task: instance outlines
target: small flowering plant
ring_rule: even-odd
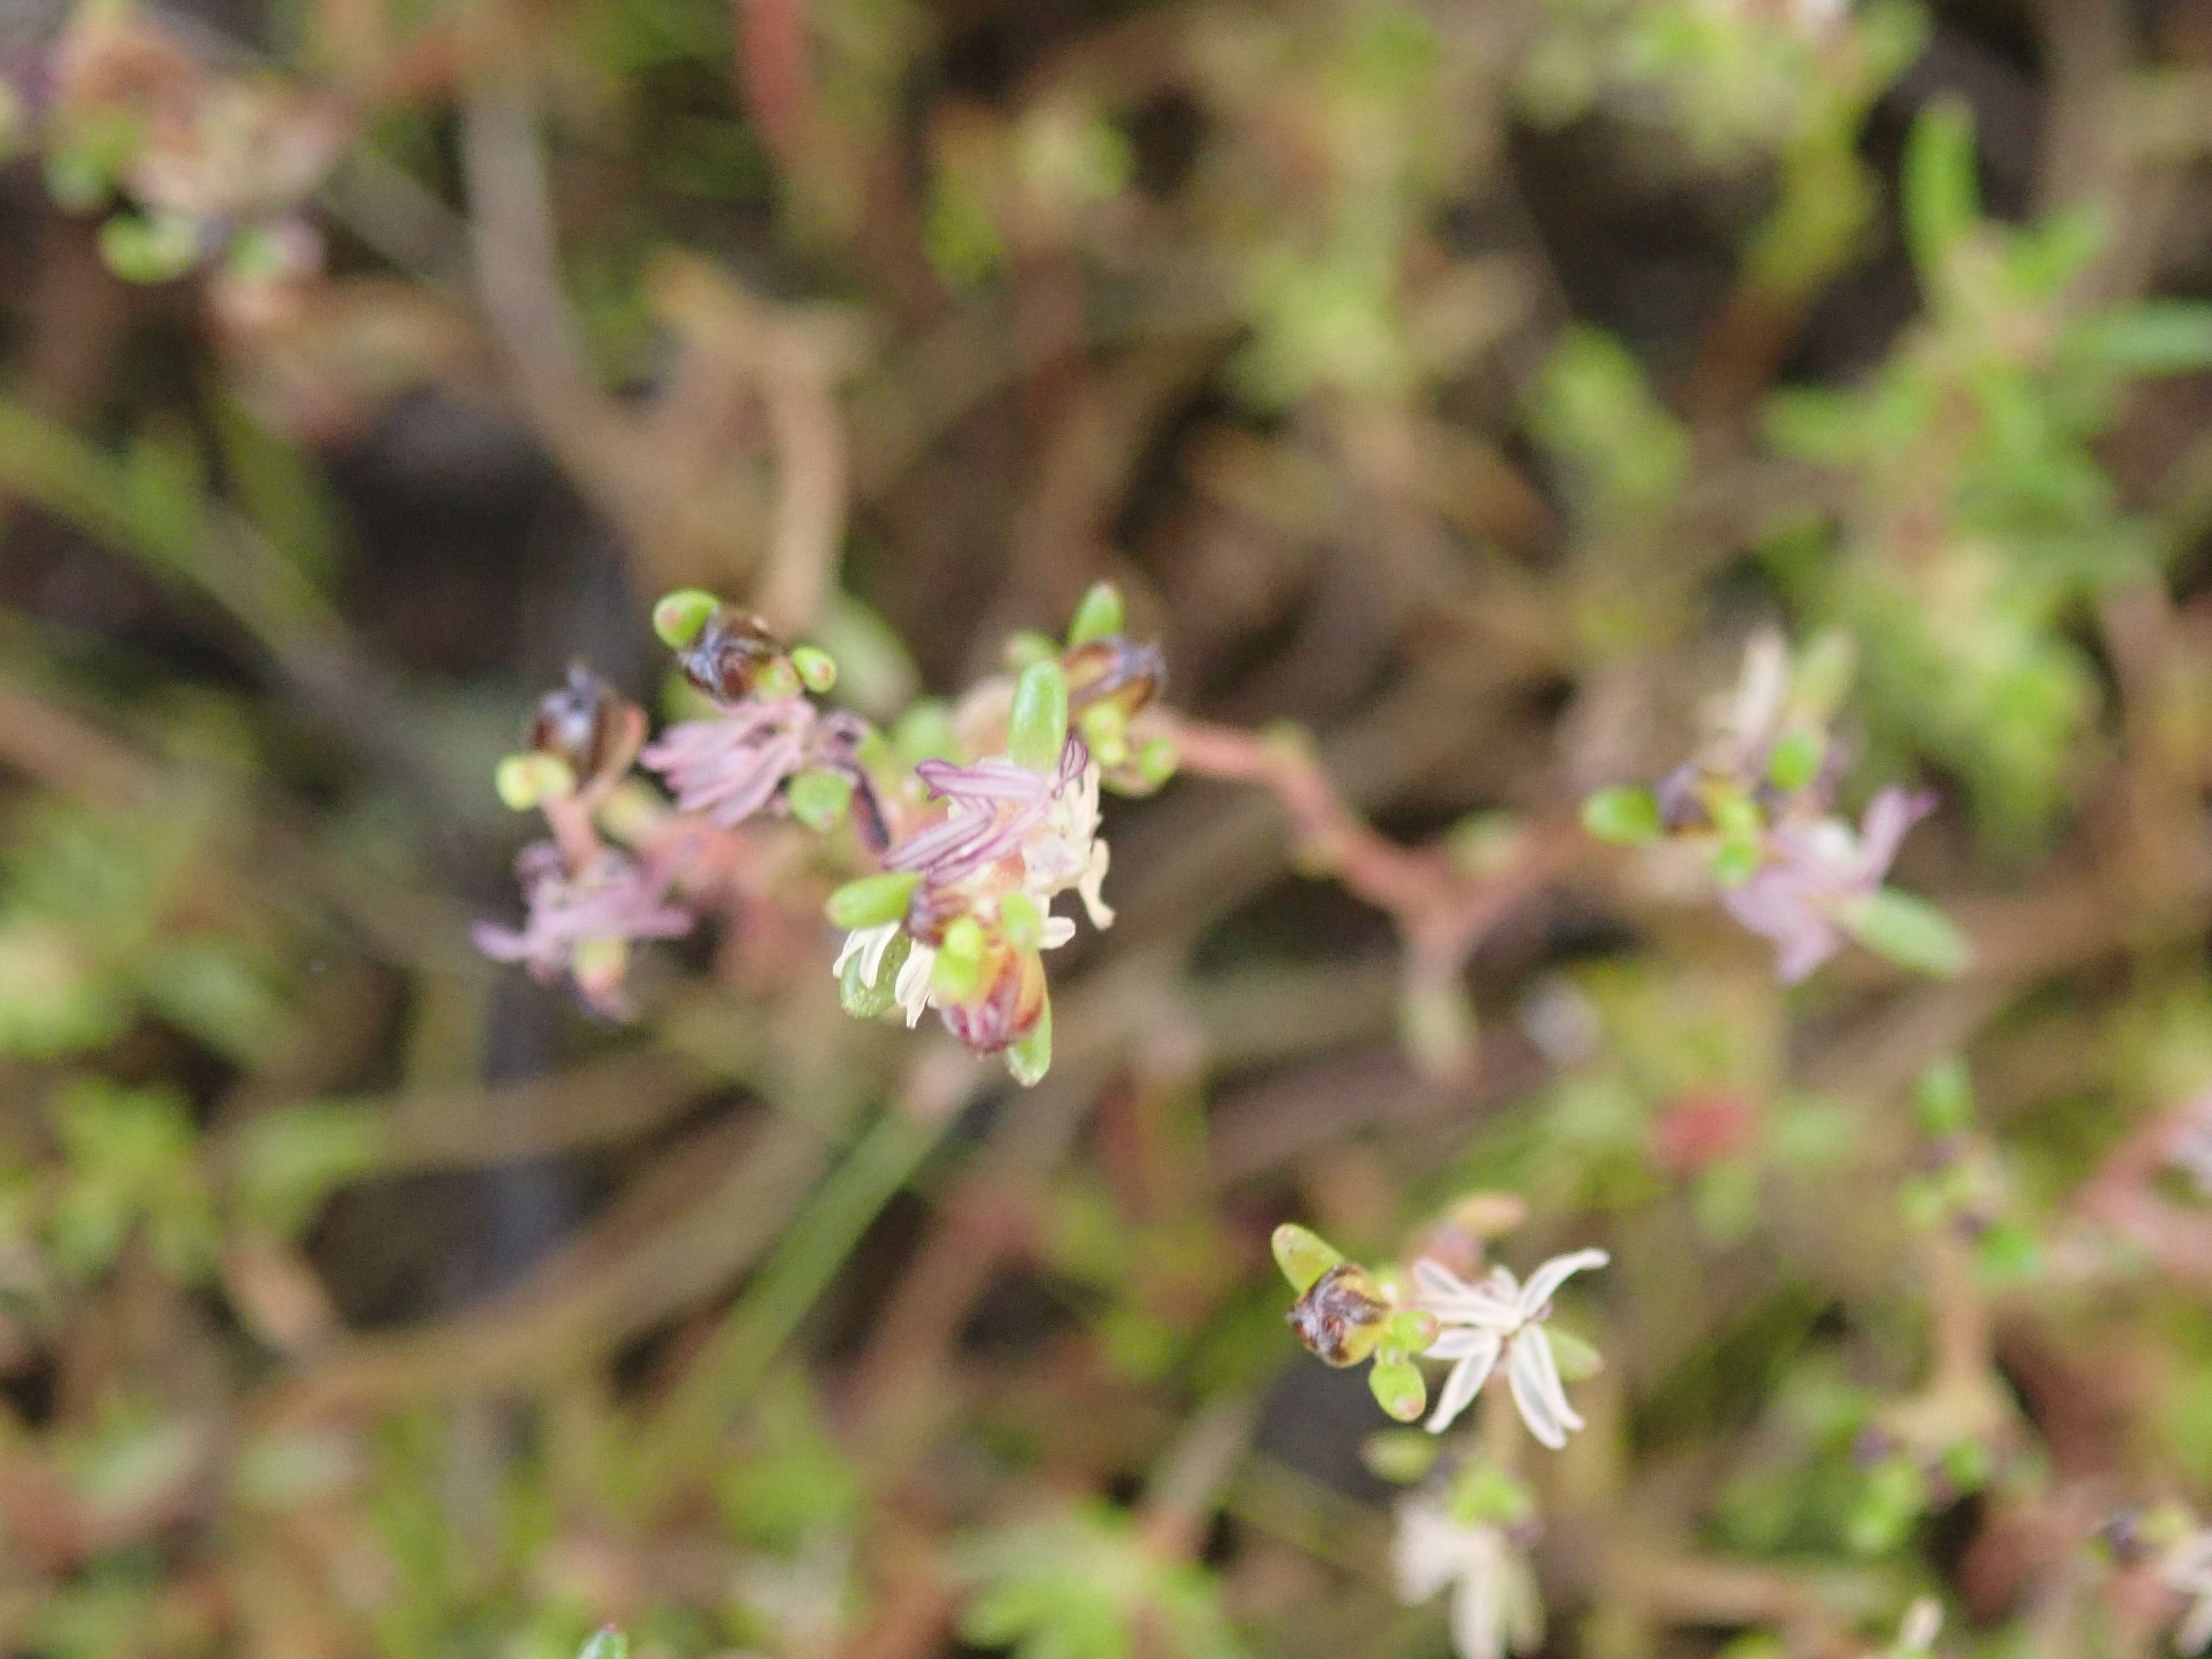
[[[1838,750],[1828,729],[1849,674],[1848,648],[1833,638],[1817,643],[1795,667],[1778,635],[1756,636],[1747,649],[1741,678],[1696,755],[1654,786],[1601,789],[1583,805],[1584,826],[1601,840],[1625,845],[1668,845],[1687,851],[1705,866],[1730,917],[1774,945],[1776,976],[1784,984],[1802,982],[1851,939],[1904,966],[1942,978],[1964,972],[1972,956],[1966,939],[1939,909],[1885,883],[1906,832],[1936,805],[1933,796],[1893,785],[1878,792],[1856,825],[1833,810]]]
[[[1103,584],[1085,597],[1064,644],[1030,635],[1017,641],[1013,672],[981,684],[953,711],[917,706],[884,733],[854,713],[819,701],[836,685],[836,663],[814,646],[786,647],[757,620],[696,589],[670,594],[655,607],[654,627],[708,710],[647,742],[647,718],[580,668],[541,703],[526,750],[501,763],[498,787],[510,806],[544,811],[553,836],[526,849],[517,866],[529,913],[522,928],[479,927],[478,947],[549,979],[566,974],[594,1012],[623,1018],[631,945],[678,935],[727,898],[732,872],[757,862],[757,836],[781,821],[813,833],[823,860],[843,878],[827,898],[826,918],[846,935],[830,965],[848,1012],[915,1024],[930,1010],[969,1048],[1000,1054],[1025,1085],[1049,1067],[1053,1024],[1042,953],[1069,943],[1077,924],[1054,904],[1071,892],[1095,927],[1114,921],[1102,890],[1110,858],[1100,830],[1100,792],[1149,793],[1172,774],[1176,757],[1165,738],[1133,743],[1130,726],[1163,678],[1158,653],[1123,637],[1120,595]],[[633,760],[665,785],[665,795],[630,772]]]
[[[1522,1213],[1517,1200],[1487,1194],[1459,1204],[1407,1267],[1373,1271],[1350,1261],[1308,1230],[1286,1223],[1273,1236],[1274,1257],[1299,1296],[1288,1318],[1302,1343],[1326,1363],[1341,1367],[1371,1360],[1370,1390],[1386,1412],[1403,1423],[1419,1419],[1427,1404],[1427,1385],[1416,1360],[1449,1364],[1425,1435],[1397,1430],[1370,1439],[1364,1460],[1378,1476],[1413,1487],[1396,1508],[1392,1559],[1399,1600],[1417,1606],[1449,1589],[1449,1632],[1460,1659],[1498,1659],[1534,1651],[1543,1644],[1544,1610],[1527,1553],[1541,1532],[1534,1497],[1512,1468],[1524,1443],[1510,1431],[1512,1414],[1492,1415],[1480,1436],[1443,1440],[1503,1362],[1514,1411],[1536,1443],[1557,1451],[1584,1421],[1565,1398],[1565,1377],[1593,1375],[1599,1359],[1584,1343],[1547,1328],[1553,1295],[1575,1273],[1607,1265],[1606,1252],[1588,1249],[1549,1259],[1522,1282],[1501,1265],[1479,1276],[1483,1235],[1511,1225]]]
[[[1467,1410],[1503,1358],[1511,1395],[1524,1424],[1540,1443],[1556,1450],[1584,1423],[1565,1398],[1560,1357],[1547,1327],[1553,1295],[1575,1273],[1607,1264],[1606,1252],[1589,1249],[1547,1261],[1522,1284],[1502,1265],[1472,1285],[1429,1255],[1415,1258],[1409,1271],[1378,1273],[1347,1261],[1314,1233],[1287,1223],[1273,1235],[1275,1258],[1299,1297],[1287,1318],[1303,1344],[1327,1364],[1341,1367],[1371,1361],[1370,1389],[1382,1409],[1402,1422],[1417,1419],[1427,1405],[1426,1382],[1413,1360],[1422,1357],[1451,1363],[1427,1429],[1440,1435]],[[1571,1338],[1568,1358],[1577,1376],[1595,1370],[1595,1353]]]

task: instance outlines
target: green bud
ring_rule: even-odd
[[[629,1644],[627,1636],[615,1626],[610,1625],[602,1627],[586,1640],[577,1659],[629,1659]]]
[[[712,594],[695,587],[672,592],[657,601],[651,616],[656,635],[671,650],[681,650],[692,643],[720,606],[720,601]]]
[[[1732,838],[1723,842],[1712,856],[1711,868],[1717,881],[1724,887],[1740,886],[1757,873],[1763,861],[1762,848],[1756,838]]]
[[[898,754],[909,768],[927,759],[958,760],[959,750],[949,709],[941,700],[923,697],[909,704],[897,717],[891,729],[891,741]]]
[[[1924,1134],[1939,1137],[1960,1133],[1971,1126],[1975,1111],[1970,1076],[1963,1060],[1954,1055],[1931,1062],[1923,1072],[1915,1086],[1912,1103],[1917,1121]]]
[[[1375,1363],[1369,1373],[1369,1386],[1375,1400],[1387,1414],[1400,1422],[1411,1422],[1419,1418],[1426,1404],[1425,1382],[1419,1369],[1408,1361]]]
[[[1067,645],[1072,647],[1122,633],[1125,623],[1125,608],[1121,594],[1115,584],[1103,580],[1092,585],[1085,593],[1075,611],[1067,635]]]
[[[947,1002],[963,1002],[975,994],[981,983],[981,971],[985,940],[981,927],[974,917],[963,915],[956,919],[946,929],[933,969],[933,989]]]
[[[1557,1366],[1564,1380],[1571,1382],[1585,1380],[1598,1374],[1603,1368],[1602,1358],[1594,1346],[1554,1322],[1547,1322],[1545,1328]]]
[[[1843,908],[1837,920],[1863,945],[1902,967],[1938,978],[1955,978],[1971,965],[1973,955],[1969,942],[1943,912],[1926,901],[1893,889],[1883,888]]]
[[[791,660],[779,654],[766,657],[752,668],[749,683],[754,694],[763,700],[775,701],[787,700],[800,695],[804,684],[799,675]]]
[[[1018,672],[1040,662],[1056,659],[1060,649],[1058,643],[1047,635],[1035,629],[1024,629],[1009,636],[1004,649],[1003,659],[1007,667]]]
[[[1329,1269],[1345,1263],[1342,1255],[1310,1231],[1294,1224],[1285,1223],[1274,1230],[1271,1242],[1273,1258],[1295,1291],[1303,1295]]]
[[[1023,671],[1015,689],[1009,732],[1009,757],[1017,763],[1039,772],[1052,773],[1058,769],[1066,741],[1068,724],[1068,689],[1065,675],[1056,661],[1048,659],[1032,664]]]
[[[1640,787],[1616,787],[1599,790],[1586,799],[1582,809],[1582,822],[1587,831],[1598,840],[1618,845],[1647,844],[1659,840],[1663,833],[1663,823],[1656,799],[1650,789]]]
[[[884,1018],[896,1011],[896,982],[914,947],[911,937],[902,930],[891,937],[882,956],[872,984],[864,979],[865,962],[861,952],[848,957],[840,976],[840,1001],[844,1012],[854,1018],[866,1019]]]
[[[1396,1485],[1411,1485],[1424,1479],[1435,1464],[1442,1449],[1440,1437],[1416,1431],[1393,1430],[1378,1431],[1367,1437],[1360,1447],[1360,1461],[1376,1477]]]
[[[1000,901],[1000,916],[1008,942],[1019,950],[1035,951],[1041,948],[1044,917],[1036,902],[1025,893],[1017,890],[1005,895]]]
[[[836,890],[828,900],[826,913],[832,925],[849,931],[902,920],[921,876],[912,872],[886,872],[848,882]]]
[[[1162,787],[1173,777],[1179,763],[1179,756],[1171,739],[1164,737],[1152,738],[1137,754],[1137,769],[1141,779],[1150,787]]]
[[[1006,1049],[1006,1063],[1011,1074],[1022,1087],[1032,1087],[1045,1077],[1051,1065],[1053,1033],[1051,1009],[1048,1000],[1035,1027]]]
[[[841,774],[823,769],[808,769],[794,775],[787,784],[787,799],[793,816],[817,833],[827,834],[844,821],[854,792],[852,781]]]
[[[1119,767],[1127,758],[1127,717],[1118,705],[1109,702],[1097,702],[1084,710],[1078,723],[1088,745],[1102,767]]]
[[[1775,746],[1768,759],[1767,775],[1770,782],[1784,794],[1793,794],[1810,785],[1818,775],[1826,756],[1826,744],[1825,734],[1814,729],[1800,729],[1785,735]]]
[[[1435,1315],[1424,1310],[1407,1309],[1395,1313],[1389,1322],[1385,1340],[1389,1346],[1408,1355],[1421,1353],[1434,1343],[1442,1326]]]
[[[838,666],[834,658],[817,646],[802,645],[793,648],[790,654],[791,663],[806,688],[817,694],[825,694],[834,688],[838,676]]]
[[[185,274],[197,263],[199,249],[199,232],[192,221],[178,216],[119,213],[108,219],[100,228],[98,242],[102,260],[115,275],[128,282],[149,284],[168,282]]]
[[[536,752],[507,755],[499,763],[495,773],[495,787],[501,801],[511,810],[519,811],[532,810],[549,799],[562,798],[573,793],[576,784],[573,769],[558,757]]]

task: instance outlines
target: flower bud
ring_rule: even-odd
[[[1069,646],[1077,647],[1121,633],[1125,622],[1125,607],[1119,588],[1109,581],[1100,581],[1091,586],[1077,605],[1067,635]]]
[[[663,597],[653,607],[652,622],[657,635],[671,650],[681,651],[692,644],[721,605],[713,594],[698,588],[678,590]]]
[[[826,693],[835,687],[838,674],[838,667],[835,659],[826,652],[817,647],[803,645],[793,648],[789,659],[799,677],[807,689],[818,694]]]
[[[717,604],[702,618],[697,614],[696,598],[710,598],[690,589],[664,600],[656,611],[656,628],[663,622],[662,608],[674,608],[662,636],[690,628],[690,638],[675,648],[678,668],[696,688],[726,705],[764,694],[756,682],[765,668],[774,682],[788,677],[788,696],[799,695],[799,682],[781,647],[762,620]]]
[[[1031,1087],[1042,1079],[1050,1068],[1052,1048],[1052,1016],[1048,995],[1042,1012],[1029,1031],[1017,1040],[1006,1050],[1009,1072],[1023,1087]]]
[[[563,761],[578,780],[593,780],[613,763],[622,743],[624,705],[614,690],[579,662],[570,665],[564,685],[538,699],[526,742],[532,751]]]
[[[1340,1368],[1355,1364],[1372,1355],[1382,1341],[1392,1310],[1370,1273],[1356,1264],[1340,1261],[1313,1281],[1286,1316],[1300,1342],[1327,1364]]]
[[[1295,1291],[1303,1295],[1328,1271],[1344,1263],[1344,1256],[1312,1231],[1295,1224],[1285,1223],[1275,1228],[1271,1242],[1274,1260]]]
[[[514,811],[530,811],[546,801],[568,796],[575,791],[575,775],[566,762],[554,756],[536,752],[507,756],[501,761],[495,775],[495,787],[502,803]]]
[[[1015,690],[1009,728],[1008,755],[1017,763],[1038,772],[1054,773],[1060,765],[1067,735],[1069,694],[1067,679],[1056,661],[1047,660],[1032,664],[1022,672]]]
[[[902,919],[920,877],[912,872],[888,872],[850,881],[834,891],[830,899],[825,911],[832,925],[848,930],[878,926]]]
[[[750,683],[753,696],[767,701],[783,701],[799,696],[803,689],[803,683],[798,672],[790,660],[780,655],[771,655],[757,662],[750,672]]]
[[[1004,1051],[1034,1033],[1047,1015],[1048,993],[1042,963],[1036,951],[1017,950],[1003,944],[985,946],[969,973],[972,977],[964,993],[948,988],[943,971],[948,960],[961,961],[951,952],[950,942],[962,926],[958,921],[947,930],[948,946],[940,949],[933,987],[939,994],[942,1022],[965,1046],[981,1054]],[[1048,1035],[1042,1052],[1012,1061],[1016,1066],[1049,1061]],[[1025,1082],[1043,1075],[1041,1068]],[[971,917],[961,921],[975,926]]]
[[[1426,1404],[1425,1388],[1420,1371],[1411,1362],[1404,1360],[1376,1363],[1370,1371],[1369,1382],[1372,1395],[1388,1415],[1402,1423],[1418,1419]]]
[[[1179,756],[1171,739],[1159,737],[1148,742],[1137,755],[1138,771],[1144,782],[1152,787],[1161,787],[1172,778],[1179,763]]]
[[[1079,643],[1060,655],[1060,661],[1069,684],[1071,705],[1079,714],[1108,703],[1118,708],[1125,718],[1133,716],[1156,696],[1165,678],[1164,659],[1156,646],[1139,644],[1117,635]]]
[[[854,785],[849,779],[838,773],[817,769],[796,773],[786,784],[786,798],[793,817],[818,833],[827,834],[844,821],[854,798]]]

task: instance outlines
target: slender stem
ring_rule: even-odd
[[[738,1408],[768,1375],[799,1327],[885,1204],[902,1187],[936,1143],[950,1118],[923,1119],[896,1105],[881,1115],[784,1231],[781,1240],[696,1360],[653,1427],[645,1455],[665,1468],[692,1452],[721,1418]]]

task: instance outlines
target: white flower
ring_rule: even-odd
[[[2172,1548],[2158,1569],[2160,1580],[2171,1589],[2194,1599],[2194,1604],[2172,1634],[2174,1650],[2188,1656],[2203,1652],[2212,1642],[2212,1530],[2199,1531]]]
[[[1449,1618],[1453,1643],[1461,1659],[1504,1659],[1509,1653],[1528,1653],[1542,1645],[1543,1611],[1533,1577],[1522,1554],[1499,1528],[1457,1522],[1440,1504],[1414,1498],[1400,1504],[1392,1553],[1399,1598],[1409,1606],[1427,1601],[1448,1585],[1455,1586]]]
[[[1522,1418],[1537,1440],[1555,1450],[1565,1446],[1568,1432],[1585,1425],[1569,1403],[1544,1325],[1552,1296],[1566,1279],[1581,1269],[1606,1266],[1610,1258],[1594,1248],[1547,1260],[1522,1286],[1510,1271],[1499,1266],[1480,1285],[1470,1285],[1431,1259],[1422,1257],[1413,1265],[1419,1306],[1434,1314],[1446,1328],[1425,1352],[1431,1357],[1455,1361],[1426,1428],[1440,1433],[1473,1401],[1503,1355],[1511,1392]]]

